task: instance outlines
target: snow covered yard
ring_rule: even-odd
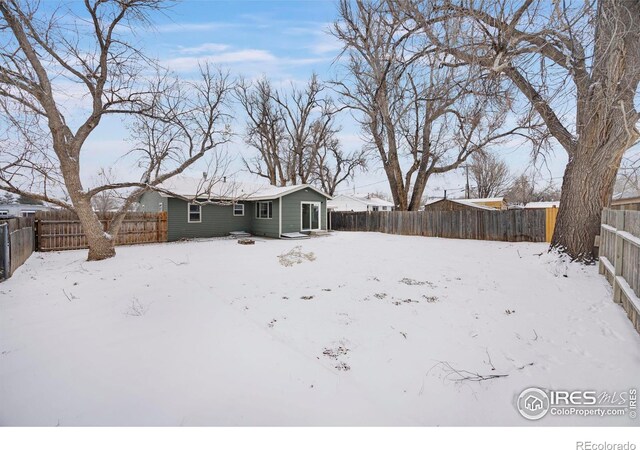
[[[548,417],[533,423],[521,417],[513,404],[522,389],[533,387],[621,391],[638,385],[640,370],[640,339],[621,308],[610,300],[610,289],[595,268],[569,264],[546,252],[546,244],[485,242],[345,232],[303,241],[260,240],[253,246],[238,245],[233,239],[123,247],[113,260],[88,263],[85,250],[33,255],[12,279],[0,285],[0,425],[638,425],[626,417]],[[309,257],[292,266],[279,256],[299,245]],[[503,376],[483,381],[460,378]]]

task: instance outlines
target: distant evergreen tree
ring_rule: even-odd
[[[0,204],[12,204],[15,202],[15,198],[12,193],[6,192],[1,195],[0,196]]]
[[[17,203],[21,204],[42,205],[43,205],[43,202],[26,196],[20,195],[17,199]]]

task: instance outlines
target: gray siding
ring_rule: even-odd
[[[183,238],[193,238],[226,236],[232,231],[250,231],[252,214],[254,214],[254,205],[250,202],[243,202],[245,205],[245,216],[233,216],[233,207],[230,205],[202,205],[200,223],[188,223],[188,203],[180,199],[170,198],[168,202],[168,241],[174,241]]]
[[[327,213],[326,204],[327,198],[311,189],[308,188],[303,190],[292,193],[282,198],[283,207],[282,214],[282,233],[301,232],[301,202],[305,201],[312,202],[321,202],[320,225],[322,230],[327,230]]]
[[[145,192],[142,196],[139,203],[140,203],[142,207],[141,212],[154,212],[167,211],[168,199],[162,196],[157,192],[152,191],[150,192]]]
[[[264,236],[276,238],[279,238],[279,225],[278,221],[279,215],[279,207],[280,203],[279,199],[267,200],[272,202],[272,219],[261,219],[256,217],[256,202],[247,203],[249,204],[251,209],[250,214],[252,219],[251,224],[251,233],[257,236]]]
[[[278,238],[280,229],[279,224],[279,211],[282,204],[282,233],[301,232],[301,202],[305,201],[321,203],[320,223],[323,230],[327,229],[327,198],[311,189],[306,189],[284,196],[283,198],[270,200],[272,204],[272,219],[261,219],[256,217],[256,202],[250,201],[243,202],[245,206],[245,216],[233,216],[233,207],[229,205],[202,205],[201,223],[188,223],[188,203],[179,199],[163,197],[155,192],[149,192],[144,194],[140,201],[145,212],[158,212],[162,209],[168,212],[168,241],[174,241],[183,238],[198,238],[226,236],[232,231],[247,231],[254,235]]]

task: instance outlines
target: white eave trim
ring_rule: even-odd
[[[247,195],[233,198],[215,197],[211,197],[210,200],[233,201],[259,201],[279,199],[283,197],[305,189],[310,189],[321,195],[331,201],[331,196],[310,185],[300,185],[276,195],[262,196]],[[173,198],[173,196],[163,192],[158,193],[163,197]],[[181,195],[181,197],[187,198],[192,200],[196,198],[192,195]]]

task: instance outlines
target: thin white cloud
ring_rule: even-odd
[[[245,50],[232,51],[215,53],[190,57],[181,57],[169,59],[163,62],[174,71],[187,72],[197,69],[200,64],[207,63],[223,65],[233,65],[251,63],[268,63],[276,61],[276,57],[268,51],[256,49],[243,49]]]
[[[326,36],[322,39],[318,39],[315,43],[311,44],[309,48],[311,52],[318,55],[333,54],[338,55],[343,48],[343,44],[338,40],[332,36]]]
[[[178,50],[179,53],[187,55],[198,55],[208,53],[215,53],[222,52],[227,50],[231,47],[227,44],[213,43],[205,43],[200,45],[192,47],[180,47]]]
[[[161,33],[191,32],[211,31],[235,27],[239,24],[216,22],[175,22],[173,23],[169,23],[157,26],[156,30]]]
[[[325,55],[329,53],[338,54],[343,47],[342,43],[329,32],[334,25],[331,23],[320,23],[315,26],[306,28],[300,27],[291,27],[285,30],[284,29],[284,34],[295,36],[307,36],[311,38],[311,42],[305,46],[312,54],[319,55]]]

